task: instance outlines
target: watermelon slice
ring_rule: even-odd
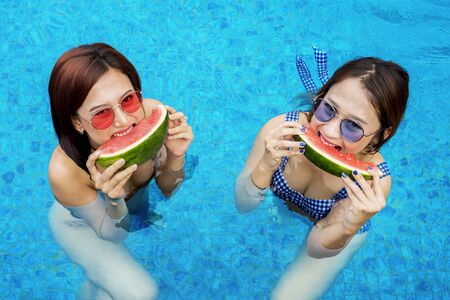
[[[157,153],[162,146],[168,134],[168,112],[164,106],[158,105],[152,112],[150,116],[139,123],[128,133],[122,136],[116,136],[111,138],[98,148],[102,153],[96,161],[96,164],[105,168],[111,165],[116,161],[122,158],[125,160],[125,165],[120,169],[124,169],[134,164],[139,165],[149,160],[154,158]]]
[[[374,170],[378,170],[381,176],[381,171],[377,168],[375,164],[371,162],[364,162],[357,159],[354,154],[344,153],[340,153],[337,149],[332,146],[324,144],[319,136],[310,128],[307,128],[304,134],[300,136],[295,136],[293,137],[295,141],[303,141],[306,143],[304,155],[306,158],[316,166],[330,174],[340,177],[342,173],[344,173],[351,178],[352,171],[357,170],[366,179],[372,179],[372,175],[366,170],[369,166]]]

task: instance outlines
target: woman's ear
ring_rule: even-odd
[[[84,133],[84,129],[82,125],[81,124],[80,120],[75,117],[72,117],[71,120],[74,127],[80,134],[83,134]]]
[[[386,139],[391,135],[392,131],[392,127],[391,127],[384,129],[383,134],[383,139]]]

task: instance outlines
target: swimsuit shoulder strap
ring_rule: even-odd
[[[300,112],[301,111],[292,111],[285,114],[285,121],[297,121],[299,120]]]
[[[381,170],[382,174],[380,177],[381,178],[388,176],[391,174],[390,170],[386,162],[384,162],[386,161],[382,162],[378,164],[377,165],[378,169]]]

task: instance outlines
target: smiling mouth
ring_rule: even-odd
[[[113,134],[113,137],[120,137],[125,135],[129,133],[130,133],[134,126],[135,125],[131,125],[126,131],[119,133],[117,133]]]
[[[319,131],[319,136],[322,142],[326,145],[334,148],[339,151],[342,150],[342,147],[336,145],[328,142],[326,141],[320,132]]]

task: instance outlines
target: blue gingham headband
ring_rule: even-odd
[[[311,93],[316,94],[317,88],[313,80],[310,72],[303,59],[299,55],[296,58],[296,64],[298,73],[303,84],[307,91]],[[319,49],[315,46],[313,46],[314,51],[314,55],[317,66],[318,76],[322,84],[325,84],[328,80],[327,55],[325,51]]]

